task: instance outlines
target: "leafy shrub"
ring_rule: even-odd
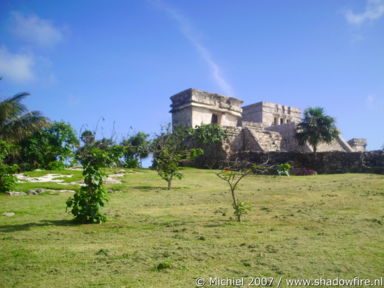
[[[124,164],[123,164],[125,168],[139,168],[141,167],[140,162],[140,160],[135,158],[125,158],[124,160]]]
[[[42,130],[35,133],[21,142],[20,162],[25,164],[20,165],[24,168],[34,169],[39,168],[54,170],[58,170],[64,168],[64,163],[69,162],[75,156],[74,151],[78,144],[78,140],[76,137],[75,132],[71,125],[63,122],[54,122],[54,123]]]
[[[61,170],[65,168],[65,166],[63,162],[61,161],[53,161],[49,163],[47,167],[49,171],[50,170]]]
[[[284,176],[282,175],[289,176],[290,176],[289,171],[292,168],[291,164],[287,163],[283,163],[285,164],[280,164],[276,166],[276,171],[279,176]]]
[[[11,147],[11,145],[3,141],[0,141],[0,192],[7,192],[13,189],[16,184],[17,180],[16,176],[13,174],[17,171],[18,167],[17,165],[7,165],[3,163],[3,161],[8,155],[10,151]]]
[[[123,148],[123,163],[124,167],[129,168],[141,168],[141,160],[149,156],[150,141],[148,139],[149,135],[145,133],[141,132],[137,132],[136,134],[129,137],[129,138],[122,141],[121,145]]]
[[[0,164],[0,192],[7,192],[12,190],[15,186],[17,182],[17,179],[15,175],[12,175],[17,171],[18,167],[19,166],[15,165],[9,166],[4,164]]]
[[[87,130],[82,133],[80,139],[85,144],[76,150],[75,156],[75,160],[81,163],[88,158],[88,153],[94,148],[107,153],[110,160],[110,165],[117,166],[121,166],[120,160],[123,152],[123,148],[121,145],[117,145],[112,138],[103,138],[99,140],[96,140],[95,132]]]
[[[296,168],[292,169],[292,174],[298,176],[316,175],[318,174],[315,170],[307,168]]]
[[[220,127],[219,125],[215,124],[202,124],[199,126],[194,127],[196,128],[190,128],[187,130],[187,134],[195,141],[200,145],[204,145],[221,144],[223,140],[224,140],[229,137],[227,131]]]

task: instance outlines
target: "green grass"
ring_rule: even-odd
[[[185,179],[174,182],[174,189],[170,191],[165,190],[166,184],[153,171],[143,169],[132,171],[123,178],[123,183],[111,186],[110,202],[104,210],[109,221],[100,225],[74,225],[71,221],[71,216],[65,213],[65,201],[72,193],[59,193],[55,195],[12,197],[0,194],[0,212],[16,212],[14,217],[0,216],[0,287],[195,287],[194,277],[230,277],[267,276],[289,278],[352,278],[356,277],[374,279],[382,276],[384,264],[384,179],[383,175],[360,174],[326,175],[296,177],[250,176],[240,184],[239,200],[251,202],[253,207],[242,223],[232,221],[233,214],[230,195],[225,183],[215,175],[215,171],[191,169],[184,170]]]

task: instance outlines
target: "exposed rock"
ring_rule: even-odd
[[[16,174],[17,179],[22,182],[34,182],[32,183],[39,182],[54,182],[59,183],[63,182],[63,179],[55,179],[57,178],[72,177],[72,175],[53,174],[47,174],[43,176],[39,177],[30,177],[23,174]]]
[[[6,192],[8,195],[13,196],[21,196],[28,195],[24,192],[16,192],[12,191],[10,192]]]
[[[13,212],[5,212],[1,215],[6,216],[13,216],[16,214]]]
[[[118,173],[120,174],[115,174],[107,175],[109,176],[105,179],[104,184],[120,184],[121,182],[121,180],[119,179],[117,179],[125,175],[124,173]]]
[[[28,193],[28,195],[38,195],[39,193],[33,190],[29,190]]]

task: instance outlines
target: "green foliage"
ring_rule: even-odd
[[[141,168],[141,160],[147,157],[149,153],[150,147],[150,142],[148,139],[149,135],[142,132],[139,132],[134,135],[129,137],[129,138],[122,141],[121,146],[123,146],[123,166],[127,168]]]
[[[68,208],[71,208],[71,212],[75,217],[75,221],[79,223],[101,223],[106,221],[106,216],[101,213],[101,209],[107,201],[107,195],[103,185],[103,178],[105,175],[101,168],[106,166],[110,166],[117,158],[110,155],[112,154],[92,146],[88,146],[81,155],[80,161],[83,167],[83,173],[85,186],[81,187],[78,191],[75,192],[74,196],[68,199],[66,203]]]
[[[61,170],[65,168],[65,164],[61,161],[53,161],[49,163],[47,167],[48,170]]]
[[[198,148],[187,149],[185,145],[186,130],[179,128],[175,129],[172,133],[170,130],[170,126],[165,130],[163,130],[159,136],[153,141],[151,149],[154,155],[154,166],[160,177],[166,181],[168,185],[167,187],[170,191],[173,179],[181,179],[183,176],[180,171],[182,168],[180,165],[182,160],[191,160],[205,153],[202,149]]]
[[[228,134],[226,130],[222,129],[219,125],[215,124],[202,124],[199,126],[194,127],[196,128],[189,128],[187,131],[188,135],[196,142],[200,145],[204,145],[221,144],[223,140],[225,140],[228,136]]]
[[[246,202],[241,201],[237,201],[237,205],[233,204],[232,205],[232,206],[234,210],[234,214],[240,223],[241,216],[247,214],[251,209],[251,204]]]
[[[30,95],[24,92],[23,93],[19,93],[0,102],[0,139],[6,141],[10,143],[16,143],[38,131],[47,126],[49,122],[47,118],[42,116],[42,114],[38,111],[30,111],[29,113],[27,107],[20,102]]]
[[[0,140],[0,192],[6,192],[10,191],[15,187],[17,180],[16,176],[13,174],[17,171],[18,167],[17,165],[7,165],[3,163],[3,161],[8,155],[11,149],[11,145],[10,145],[5,142]]]
[[[246,176],[250,174],[252,170],[251,169],[239,170],[232,170],[226,169],[216,174],[219,178],[227,182],[229,186],[232,198],[233,201],[232,206],[234,210],[234,215],[235,215],[238,222],[240,222],[243,215],[247,214],[251,207],[249,203],[243,202],[238,200],[236,192],[238,185],[242,179]]]
[[[282,163],[284,164],[280,164],[276,166],[276,171],[279,176],[284,176],[282,175],[289,176],[290,176],[289,172],[292,167],[292,165],[288,163]]]
[[[171,188],[172,180],[175,178],[180,179],[184,176],[179,172],[182,168],[179,165],[183,155],[180,153],[174,153],[169,149],[165,148],[156,154],[155,164],[156,170],[161,178],[165,180],[168,184],[168,190],[172,189]]]
[[[156,170],[161,178],[165,180],[168,184],[167,188],[170,190],[171,189],[172,181],[174,178],[178,179],[182,179],[183,174],[179,173],[182,168],[179,163],[183,160],[191,160],[203,154],[203,150],[199,148],[193,148],[189,150],[181,151],[177,152],[172,150],[168,147],[164,147],[163,149],[156,154],[155,162],[155,166]]]
[[[31,169],[42,168],[52,170],[56,170],[64,168],[64,163],[74,157],[74,151],[79,142],[71,125],[64,122],[55,122],[43,130],[42,130],[35,133],[21,142],[20,162],[29,164],[22,167]]]
[[[89,130],[86,130],[81,134],[80,139],[85,145],[93,145],[95,142],[95,133]]]
[[[76,151],[75,159],[83,164],[84,160],[88,158],[89,151],[93,149],[90,148],[96,148],[108,154],[108,156],[111,160],[109,165],[120,165],[120,158],[123,152],[123,147],[115,144],[113,140],[109,138],[103,138],[99,140],[96,140],[95,133],[88,130],[85,130],[80,137],[80,139],[85,144]]]
[[[309,107],[304,112],[304,117],[302,121],[298,124],[296,133],[296,137],[300,145],[304,145],[307,143],[312,146],[314,154],[316,155],[318,146],[321,142],[330,143],[339,136],[339,132],[335,125],[335,119],[329,116],[324,114],[324,109],[319,107],[313,108]]]

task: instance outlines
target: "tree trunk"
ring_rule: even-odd
[[[314,159],[317,159],[317,147],[315,144],[313,147],[314,157]]]
[[[235,211],[238,211],[238,205],[235,193],[235,188],[231,188],[231,196],[232,194],[233,203]],[[241,222],[241,216],[238,212],[237,214],[237,221],[240,222]]]
[[[168,190],[171,190],[171,187],[173,176],[172,174],[168,180],[167,179],[168,185],[167,189],[168,187]]]

